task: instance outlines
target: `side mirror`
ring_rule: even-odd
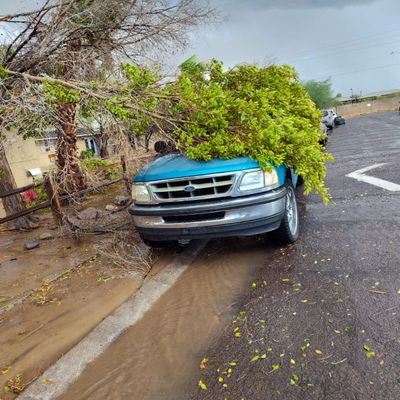
[[[167,142],[163,141],[156,141],[154,145],[154,149],[157,153],[162,154],[170,153],[175,152],[177,151],[176,146],[172,141]]]
[[[156,141],[154,145],[154,149],[157,153],[162,154],[166,153],[168,148],[167,143],[164,141]]]

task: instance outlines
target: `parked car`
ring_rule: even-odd
[[[322,146],[326,146],[326,145],[328,141],[328,131],[327,126],[323,123],[321,121],[321,138],[319,142]]]
[[[325,110],[321,110],[323,116],[322,121],[329,129],[333,129],[335,126],[335,118],[337,117],[336,112],[332,109],[323,109]]]
[[[177,152],[161,156],[146,166],[135,176],[132,193],[134,202],[129,209],[140,236],[150,246],[159,247],[172,241],[184,243],[193,239],[244,236],[256,235],[274,231],[283,242],[292,243],[299,238],[299,217],[295,189],[300,177],[290,169],[284,166],[272,167],[271,173],[263,171],[257,162],[248,158],[238,158],[226,160],[216,159],[206,162],[192,160]]]
[[[345,118],[341,117],[342,116],[337,116],[334,121],[335,123],[335,125],[344,125],[346,123]]]

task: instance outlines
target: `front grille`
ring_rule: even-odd
[[[192,215],[172,216],[166,216],[162,217],[165,222],[168,223],[180,223],[197,222],[223,219],[225,216],[225,212],[213,212],[215,213],[197,214]]]
[[[178,200],[182,201],[187,200],[198,200],[226,196],[232,189],[235,179],[235,174],[230,174],[228,175],[219,175],[217,176],[182,179],[165,181],[149,184],[150,189],[156,199],[162,201],[174,201]]]

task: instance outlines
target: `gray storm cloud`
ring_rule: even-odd
[[[221,1],[211,2],[218,6],[218,5],[225,6],[236,6],[241,8],[252,7],[260,9],[296,9],[307,8],[305,9],[314,8],[343,8],[347,6],[353,6],[369,4],[378,1],[376,0],[337,0],[333,1],[327,0],[248,0],[244,1],[236,0],[223,0]]]

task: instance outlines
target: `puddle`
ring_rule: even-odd
[[[237,239],[215,242],[205,248],[202,257],[179,278],[178,282],[157,301],[146,315],[134,326],[129,329],[100,356],[84,370],[82,374],[59,399],[66,400],[74,399],[97,400],[107,399],[174,400],[185,398],[185,389],[191,384],[195,385],[201,358],[207,356],[204,352],[234,314],[236,301],[249,283],[252,273],[267,262],[269,244],[253,239]]]

